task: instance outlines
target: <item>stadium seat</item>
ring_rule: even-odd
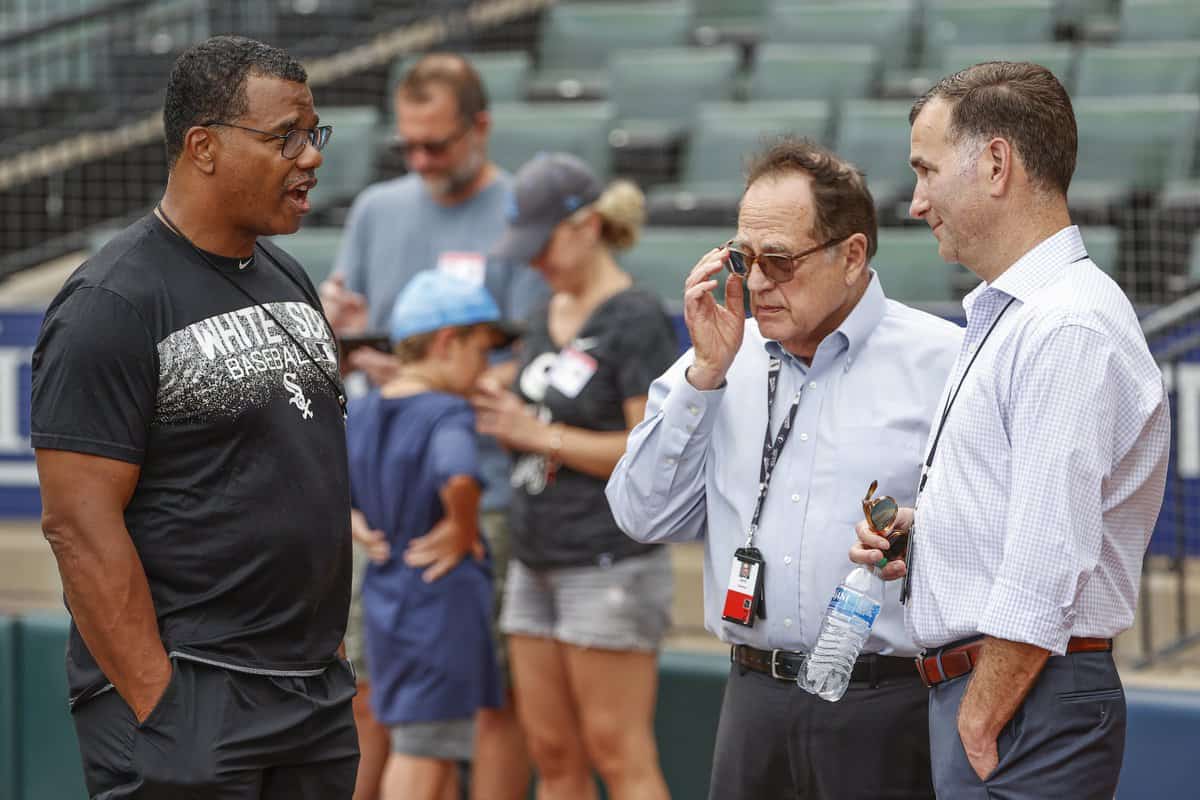
[[[1116,227],[1106,226],[1081,226],[1080,231],[1081,237],[1090,258],[1101,269],[1115,279],[1118,273],[1120,255],[1119,246],[1119,231]]]
[[[693,0],[694,23],[697,30],[707,27],[721,32],[742,33],[760,32],[765,25],[769,0]]]
[[[342,227],[302,227],[296,232],[289,235],[272,237],[272,242],[294,257],[305,270],[313,284],[317,285],[331,274],[339,250],[342,234]]]
[[[963,268],[944,262],[938,254],[938,243],[930,231],[923,228],[898,229],[880,228],[879,233],[878,250],[870,266],[877,272],[886,295],[892,299],[908,303],[953,301],[957,299],[954,289],[955,274]]]
[[[612,123],[612,107],[606,103],[575,103],[498,104],[492,108],[492,129],[489,141],[489,153],[494,161],[509,171],[515,171],[540,151],[562,151],[572,153],[589,163],[603,180],[611,171],[611,155],[607,137]]]
[[[1200,98],[1190,95],[1141,96],[1113,98],[1077,98],[1074,103],[1079,135],[1079,154],[1075,176],[1078,181],[1119,181],[1139,190],[1158,190],[1173,171],[1185,168],[1175,162],[1180,158],[1186,141],[1194,139],[1200,123]]]
[[[0,798],[17,798],[16,775],[17,732],[16,721],[18,689],[16,683],[16,621],[8,615],[0,615]]]
[[[867,45],[858,46],[816,45],[799,48],[794,45],[769,43],[758,47],[749,87],[749,97],[753,100],[781,100],[863,98],[873,96],[879,76],[879,60],[875,47]]]
[[[607,93],[607,77],[605,69],[609,58],[616,50],[669,47],[687,45],[692,30],[692,17],[689,3],[682,0],[672,0],[668,2],[634,2],[560,3],[550,7],[542,24],[539,46],[539,71],[534,81],[539,95],[578,96],[581,92],[588,96]]]
[[[853,1],[823,4],[797,4],[777,2],[773,7],[765,37],[770,42],[800,43],[819,45],[843,44],[876,46],[885,67],[907,67],[912,61],[915,5],[907,0],[894,0],[882,2]]]
[[[906,204],[916,179],[909,165],[910,126],[907,120],[912,104],[908,101],[851,100],[844,104],[838,126],[835,151],[841,156],[856,164],[866,175],[869,187],[878,205],[885,210],[895,203]]]
[[[323,165],[318,171],[318,185],[311,194],[311,202],[315,208],[324,208],[349,201],[372,181],[376,148],[379,139],[381,114],[374,106],[355,106],[339,107],[321,106],[321,124],[333,125],[333,134],[323,153]]]
[[[1175,41],[1200,38],[1200,4],[1192,0],[1124,0],[1121,7],[1120,30],[1121,39],[1129,41],[1156,40]]]
[[[618,128],[635,139],[668,139],[684,133],[698,103],[708,100],[717,101],[731,99],[740,59],[732,45],[708,48],[683,48],[618,51],[609,62],[610,99],[618,119]]]
[[[940,75],[948,75],[978,63],[1001,60],[1030,62],[1042,65],[1051,71],[1071,94],[1075,95],[1075,51],[1070,45],[1057,43],[1051,44],[1001,44],[986,43],[975,45],[957,45],[945,48],[942,52]]]
[[[985,4],[974,0],[946,0],[941,2],[931,2],[926,9],[925,24],[927,42],[932,41],[942,46],[991,43],[1025,43],[1030,44],[1048,42],[1053,39],[1053,0],[991,0]]]
[[[475,68],[484,84],[490,103],[524,102],[528,83],[532,73],[532,59],[528,52],[518,50],[481,53],[464,53]],[[416,58],[400,58],[393,61],[389,74],[389,109],[391,97],[406,71],[415,63]]]
[[[659,227],[651,226],[644,229],[640,238],[633,248],[619,255],[618,260],[640,285],[657,293],[669,307],[675,310],[681,309],[683,288],[686,277],[698,260],[709,250],[728,241],[736,233],[736,228],[715,227]]]
[[[735,220],[737,204],[744,185],[744,160],[758,150],[766,138],[786,134],[805,137],[828,144],[831,118],[830,103],[823,101],[763,101],[744,103],[704,103],[697,108],[693,132],[686,146],[680,182],[676,185],[656,187],[649,194],[650,218],[657,223],[690,225],[729,224]]]
[[[68,709],[65,655],[69,624],[67,616],[61,612],[24,615],[18,620],[16,635],[17,652],[16,677],[20,700],[17,711],[18,763],[18,798],[73,798],[88,797],[82,779],[78,748]]]
[[[1148,94],[1190,94],[1200,91],[1200,42],[1157,42],[1152,44],[1134,44],[1110,48],[1095,46],[1085,48],[1080,55],[1076,91],[1079,96],[1102,96]]]

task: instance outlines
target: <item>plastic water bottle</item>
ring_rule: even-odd
[[[883,581],[873,567],[859,566],[850,573],[834,592],[822,623],[816,645],[805,661],[804,668],[797,679],[798,684],[807,691],[831,702],[836,702],[843,696],[849,684],[853,667],[880,610],[883,594]]]

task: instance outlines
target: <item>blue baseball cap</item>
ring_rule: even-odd
[[[493,251],[493,256],[504,262],[527,264],[547,245],[556,226],[581,208],[596,201],[603,192],[603,187],[593,171],[585,162],[573,155],[565,153],[539,153],[515,173],[507,214],[508,229]]]
[[[389,336],[393,342],[444,328],[490,323],[502,339],[497,346],[509,343],[519,335],[519,331],[502,321],[500,310],[491,295],[483,285],[468,282],[442,271],[430,269],[417,273],[407,284],[394,304],[389,325]]]

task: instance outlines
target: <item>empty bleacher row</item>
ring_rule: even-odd
[[[974,62],[998,58],[1034,60],[1053,69],[1073,96],[1080,132],[1079,160],[1069,200],[1076,218],[1087,227],[1088,246],[1109,254],[1102,263],[1141,302],[1162,302],[1200,281],[1200,145],[1200,3],[1190,0],[814,0],[563,0],[544,11],[529,41],[479,44],[487,49],[473,56],[493,97],[492,157],[511,171],[540,150],[565,150],[583,157],[602,174],[633,177],[648,191],[651,226],[643,246],[650,252],[658,240],[699,241],[698,254],[733,232],[743,159],[767,134],[796,133],[824,142],[860,166],[867,175],[885,227],[876,266],[897,275],[889,292],[903,299],[937,301],[956,298],[973,283],[960,267],[941,267],[926,230],[905,228],[913,178],[907,164],[910,101],[940,76]],[[331,239],[351,200],[367,183],[402,171],[402,160],[392,150],[391,89],[407,62],[394,62],[387,80],[368,91],[316,93],[322,120],[334,124],[310,230],[293,237],[292,250]],[[214,0],[162,0],[137,4],[140,9],[191,4],[244,8],[247,4]],[[158,44],[214,32],[212,13],[176,37],[158,35]],[[312,269],[320,274],[331,260],[317,244]],[[382,0],[352,0],[359,15],[379,7]],[[909,253],[930,267],[928,275],[905,267]],[[277,11],[302,0],[277,0],[259,5]],[[12,4],[36,0],[0,0],[0,11]],[[713,230],[688,234],[693,225]]]

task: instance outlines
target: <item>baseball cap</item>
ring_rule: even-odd
[[[603,190],[601,183],[587,164],[575,156],[564,153],[540,153],[520,168],[515,175],[507,213],[508,229],[492,253],[496,258],[513,263],[528,263],[544,248],[556,226],[576,211],[598,199]]]
[[[508,344],[520,334],[518,329],[502,321],[499,308],[486,288],[481,284],[474,284],[443,271],[430,269],[417,273],[407,284],[395,302],[390,319],[389,332],[392,343],[444,328],[490,323],[503,339],[496,346]]]

